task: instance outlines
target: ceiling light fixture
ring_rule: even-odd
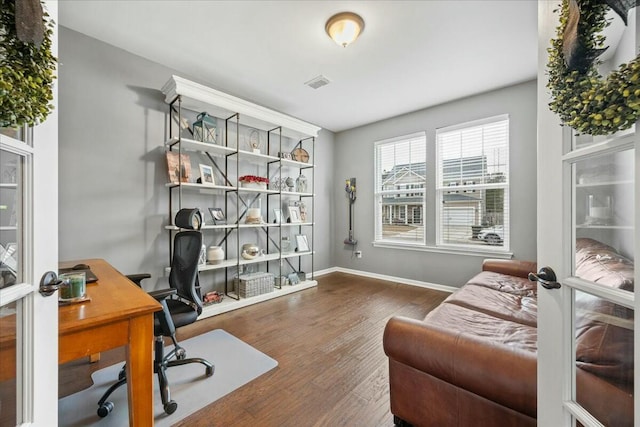
[[[357,39],[364,29],[364,20],[358,15],[351,12],[342,12],[331,16],[324,27],[328,35],[340,46],[345,47]]]

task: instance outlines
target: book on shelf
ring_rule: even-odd
[[[178,154],[177,152],[167,151],[166,154],[167,161],[169,182],[173,183],[184,182],[189,182],[191,171],[191,166],[189,154]]]

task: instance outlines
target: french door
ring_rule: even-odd
[[[559,288],[549,289],[538,285],[538,425],[543,426],[602,426],[640,425],[638,396],[635,392],[635,384],[639,378],[634,369],[638,356],[640,337],[636,313],[639,306],[632,283],[640,283],[638,269],[633,274],[634,260],[640,248],[639,225],[640,202],[639,169],[640,127],[606,137],[578,136],[570,128],[560,126],[559,120],[548,108],[549,98],[546,86],[547,49],[558,25],[559,1],[539,1],[538,136],[537,218],[538,267],[551,267],[555,271]],[[631,59],[637,54],[636,16],[637,10],[633,9],[625,31],[631,42]],[[611,40],[609,49],[617,49]],[[585,265],[592,269],[585,271]]]
[[[58,377],[57,296],[45,297],[38,292],[41,275],[48,271],[57,271],[58,256],[57,169],[58,138],[57,113],[57,92],[54,87],[54,111],[45,122],[31,129],[15,132],[4,129],[0,134],[0,425],[55,426],[57,422]],[[52,19],[57,22],[57,1],[46,1],[46,7]],[[57,31],[54,30],[53,55],[57,50]]]

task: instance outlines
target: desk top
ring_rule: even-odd
[[[87,264],[98,278],[98,282],[87,284],[87,294],[92,300],[86,302],[67,305],[59,307],[59,335],[63,335],[68,333],[130,318],[157,311],[161,309],[161,305],[152,297],[128,279],[103,259],[84,259],[71,261],[60,262],[60,268],[68,268],[80,263]]]

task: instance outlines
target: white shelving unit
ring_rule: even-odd
[[[205,242],[215,241],[217,246],[224,246],[225,260],[214,264],[204,264],[199,267],[202,293],[214,290],[224,290],[225,298],[221,303],[205,306],[201,317],[208,317],[316,286],[317,282],[313,279],[314,235],[313,207],[314,199],[313,184],[315,138],[321,128],[297,119],[173,75],[162,89],[170,111],[168,139],[165,143],[166,150],[203,159],[214,167],[214,173],[222,177],[214,180],[215,184],[202,184],[194,181],[166,183],[169,193],[169,221],[165,228],[169,232],[171,242],[179,228],[173,225],[173,217],[180,208],[201,207],[203,218],[208,217],[207,207],[223,207],[227,224],[214,224],[207,220],[201,229]],[[284,176],[294,173],[300,176],[303,172],[312,174],[305,191],[293,191],[270,187],[264,189],[243,187],[239,180],[241,175],[258,175],[283,181]],[[241,298],[234,279],[239,275],[251,270],[266,271],[275,275],[274,291],[247,298]],[[196,141],[183,124],[189,116],[194,117],[202,111],[217,119],[217,143]],[[295,223],[285,222],[276,223],[271,216],[271,210],[275,206],[285,212],[284,203],[304,204],[308,216],[304,221]],[[282,237],[293,233],[304,234],[309,240],[309,251],[281,251]],[[265,253],[253,259],[244,259],[239,255],[243,243],[253,243],[252,239],[261,240]],[[261,144],[259,153],[242,146],[247,131],[255,132]],[[302,265],[311,268],[305,273],[306,279],[295,285],[283,285],[282,277],[302,272]],[[261,210],[264,223],[244,223],[245,215],[257,203]],[[283,157],[281,153],[291,152],[296,148],[304,150],[311,154],[309,163]],[[191,170],[198,172],[191,159]]]
[[[624,134],[603,139],[584,136],[574,138],[581,143],[580,148],[572,153],[579,152],[593,154],[574,164],[573,170],[574,214],[575,237],[589,237],[615,247],[623,249],[629,255],[633,252],[629,232],[634,229],[633,188],[634,181],[633,158],[633,135]]]

